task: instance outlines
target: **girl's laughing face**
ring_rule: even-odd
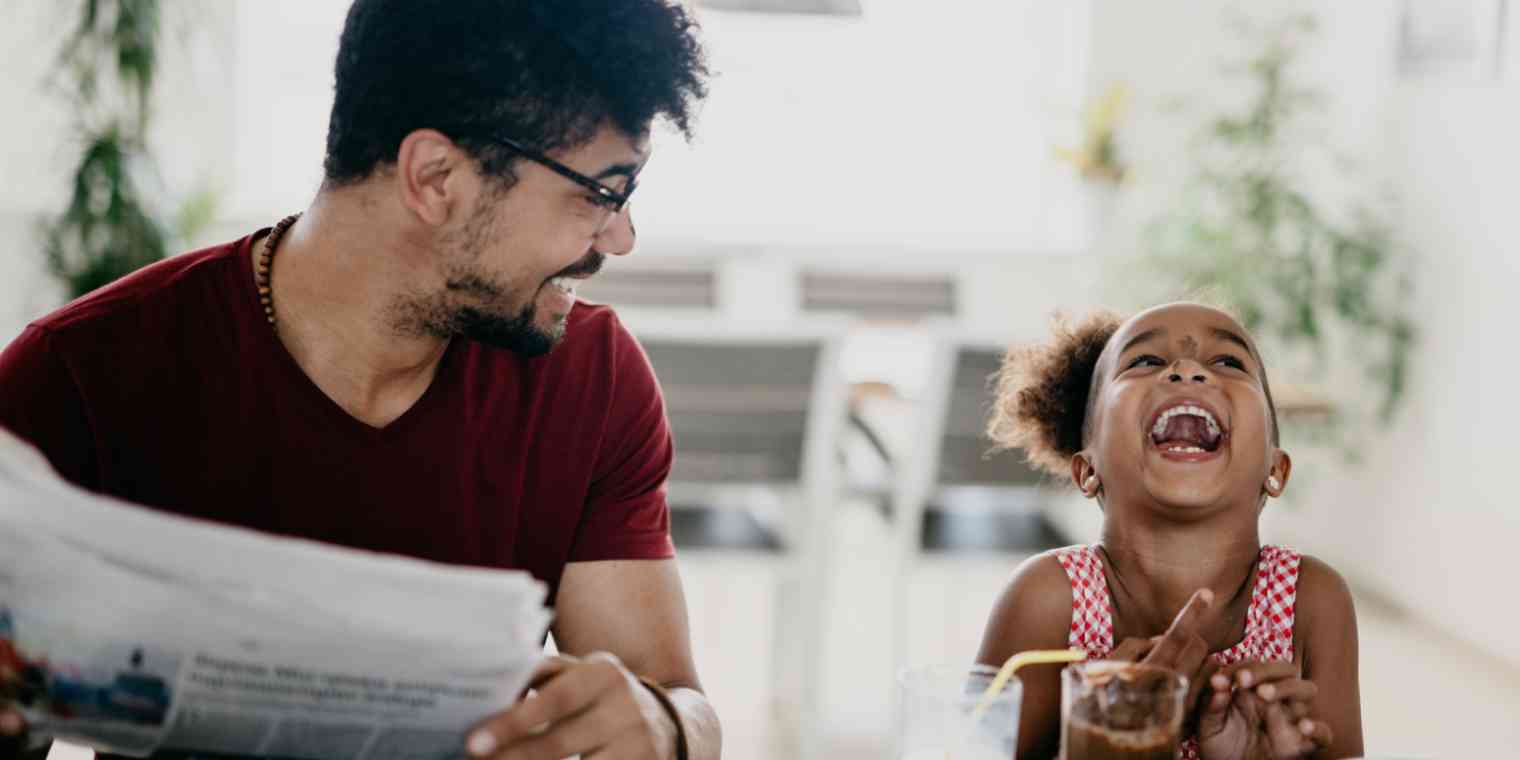
[[[1244,501],[1258,504],[1267,478],[1276,474],[1279,484],[1287,482],[1288,457],[1276,446],[1275,419],[1259,354],[1246,331],[1233,318],[1219,310],[1195,304],[1166,304],[1140,313],[1123,324],[1107,344],[1094,375],[1094,394],[1088,408],[1089,436],[1082,457],[1097,471],[1107,503],[1141,501],[1196,515]]]

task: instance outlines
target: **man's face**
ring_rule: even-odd
[[[579,282],[597,273],[607,256],[631,253],[635,237],[628,206],[613,214],[592,191],[536,162],[523,158],[515,163],[516,183],[503,192],[486,178],[472,211],[443,239],[441,311],[430,309],[444,324],[431,325],[436,332],[458,335],[530,356],[540,355],[551,349],[563,336]],[[575,148],[551,153],[549,157],[619,193],[625,191],[648,157],[647,137],[632,138],[610,126],[603,126],[592,140]]]

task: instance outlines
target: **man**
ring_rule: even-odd
[[[705,94],[706,70],[691,18],[670,0],[356,0],[341,35],[322,189],[302,215],[233,243],[163,261],[38,320],[0,355],[0,423],[38,446],[64,476],[84,487],[167,510],[284,534],[447,562],[528,570],[550,586],[560,657],[540,672],[536,695],[487,720],[467,741],[473,757],[718,758],[720,727],[695,674],[662,486],[673,456],[660,393],[645,355],[609,309],[575,302],[575,285],[635,245],[628,200],[648,153],[648,129],[660,117],[688,134],[691,109]],[[0,716],[0,733],[14,737],[25,730],[13,711]],[[253,56],[278,56],[275,39]],[[278,101],[262,105],[279,119]]]

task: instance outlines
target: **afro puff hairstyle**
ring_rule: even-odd
[[[1110,311],[1099,311],[1077,321],[1058,315],[1053,321],[1051,341],[1009,349],[995,378],[995,399],[987,433],[999,449],[1021,449],[1031,464],[1059,478],[1069,477],[1071,458],[1083,449],[1086,430],[1086,414],[1094,373],[1105,346],[1123,322],[1120,316]]]

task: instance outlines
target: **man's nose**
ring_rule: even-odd
[[[636,233],[632,220],[631,204],[625,204],[623,208],[611,217],[606,225],[598,234],[594,242],[595,249],[603,254],[622,256],[632,252],[636,242]]]

